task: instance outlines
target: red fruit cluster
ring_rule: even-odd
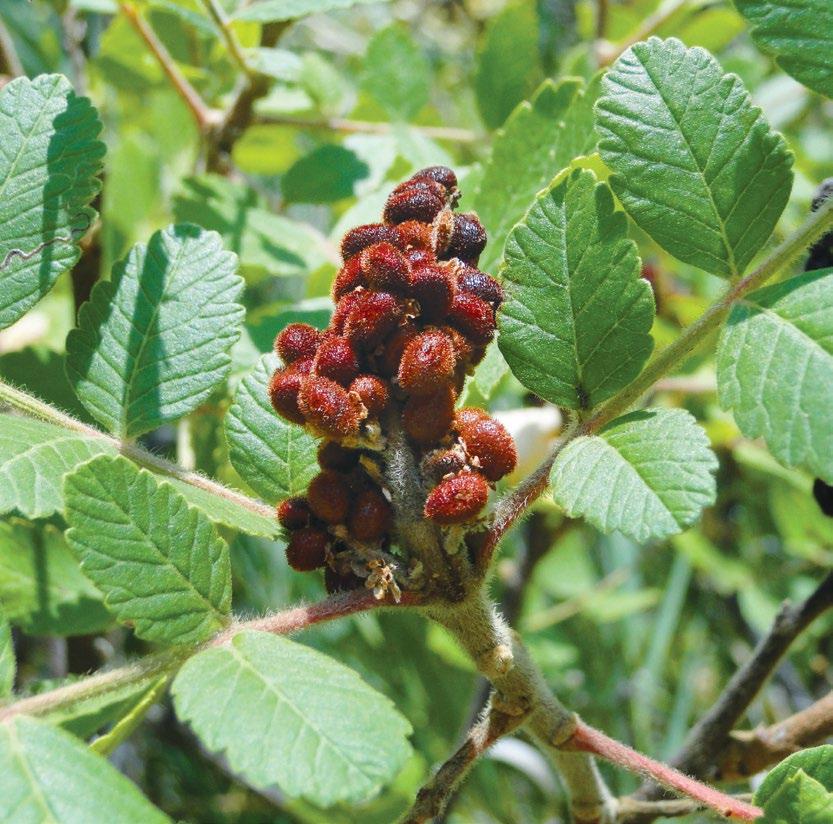
[[[476,215],[452,212],[459,198],[456,175],[444,166],[422,169],[392,191],[384,207],[383,222],[364,225],[347,232],[341,244],[343,263],[333,283],[334,313],[328,329],[320,332],[304,324],[291,324],[278,335],[274,347],[285,365],[274,374],[268,391],[276,412],[328,441],[323,450],[340,450],[345,466],[332,466],[326,458],[306,498],[282,503],[281,521],[293,533],[287,553],[296,568],[336,567],[340,542],[385,545],[391,519],[390,507],[380,487],[366,470],[371,454],[383,450],[385,429],[396,417],[415,450],[425,455],[444,450],[462,454],[458,465],[430,479],[436,485],[426,503],[426,516],[445,525],[473,520],[485,504],[489,486],[514,466],[514,446],[506,430],[483,413],[477,425],[462,429],[454,407],[466,376],[482,358],[495,330],[495,313],[504,296],[497,280],[476,268],[487,237]],[[295,509],[307,507],[308,518],[295,517]]]

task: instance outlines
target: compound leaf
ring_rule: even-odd
[[[148,245],[135,245],[127,259],[114,267],[113,280],[98,283],[80,313],[78,328],[71,331],[67,339],[67,372],[77,393],[91,414],[114,434],[131,438],[188,414],[207,398],[214,386],[226,376],[231,364],[229,349],[239,336],[244,310],[237,302],[244,282],[235,274],[236,256],[224,250],[218,234],[188,225],[176,225],[153,234]]]
[[[412,729],[388,699],[364,683],[354,672],[321,653],[281,637],[262,632],[248,631],[236,635],[229,645],[204,651],[185,662],[172,687],[178,717],[189,723],[206,746],[214,752],[224,752],[232,769],[257,788],[279,786],[289,797],[301,796],[322,806],[368,798],[397,773],[410,751],[406,738]]]
[[[568,444],[558,456],[551,472],[554,499],[572,517],[583,517],[602,532],[617,530],[640,542],[653,538],[663,538],[679,532],[698,518],[703,508],[714,502],[716,459],[710,448],[707,436],[688,412],[678,409],[650,409],[621,416],[594,435],[577,438]]]
[[[514,374],[525,386],[553,403],[575,409],[588,409],[609,397],[637,376],[653,347],[650,331],[655,313],[650,285],[640,277],[640,262],[634,242],[627,239],[626,216],[614,210],[613,196],[606,184],[597,184],[591,172],[578,170],[538,197],[522,222],[514,228],[506,244],[503,274],[507,295],[499,313],[500,348]]]
[[[51,289],[59,275],[73,266],[80,256],[79,241],[92,223],[96,213],[88,206],[100,188],[99,173],[105,148],[97,138],[102,126],[89,99],[75,96],[68,79],[60,75],[42,75],[30,80],[25,77],[16,78],[0,89],[0,329],[12,324]]]
[[[261,358],[254,371],[239,384],[233,403],[225,418],[225,427],[231,463],[243,479],[260,495],[270,503],[303,492],[318,470],[317,461],[317,443],[301,427],[288,423],[276,414],[269,400],[267,389],[271,374],[281,365],[275,354],[267,354]]]
[[[735,305],[722,332],[717,357],[719,398],[723,408],[732,409],[741,431],[750,438],[763,437],[773,455],[788,466],[803,466],[833,484],[833,283],[833,269],[812,271],[753,292]]]
[[[138,468],[123,457],[99,456],[84,464],[64,479],[68,542],[81,560],[82,571],[105,593],[105,603],[120,621],[133,624],[137,636],[153,641],[184,644],[203,642],[227,624],[231,597],[231,581],[228,548],[206,516],[193,507],[168,483],[159,483],[150,472]]]
[[[652,38],[628,48],[606,75],[596,108],[600,155],[612,170],[611,185],[630,215],[656,242],[679,259],[717,275],[732,277],[739,275],[767,241],[787,201],[792,186],[792,158],[782,137],[771,129],[737,76],[724,74],[716,60],[702,48],[687,49],[679,40]]]

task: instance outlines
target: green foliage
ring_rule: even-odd
[[[686,49],[679,40],[651,38],[628,49],[605,77],[596,111],[601,156],[614,173],[610,183],[630,215],[659,245],[681,260],[723,277],[739,276],[767,241],[790,195],[792,158],[782,137],[770,129],[759,108],[753,106],[740,78],[724,74],[716,60],[701,48]]]
[[[232,464],[243,479],[265,500],[272,502],[302,493],[318,470],[316,458],[317,446],[316,441],[300,427],[288,423],[274,413],[267,392],[268,382],[280,362],[275,355],[269,354],[262,357],[254,371],[239,384],[234,401],[225,418],[225,430],[229,445],[229,457]]]
[[[231,598],[231,587],[228,548],[205,515],[193,508],[167,483],[157,483],[153,475],[121,457],[100,456],[82,465],[65,479],[66,518],[70,526],[67,539],[80,559],[83,572],[104,592],[106,605],[120,621],[130,623],[139,637],[166,643],[195,644],[212,636],[228,622]]]
[[[79,326],[67,337],[67,370],[73,386],[88,410],[115,435],[134,437],[195,410],[227,374],[231,363],[228,350],[239,336],[243,310],[237,303],[243,282],[235,273],[236,256],[223,250],[219,236],[190,225],[178,225],[153,234],[148,246],[136,245],[127,259],[115,268],[112,281],[98,283],[79,316]]]
[[[551,402],[574,409],[591,409],[637,376],[654,345],[649,335],[655,310],[649,284],[640,277],[640,264],[635,244],[626,237],[625,215],[614,210],[613,196],[606,184],[597,184],[591,172],[577,170],[567,179],[541,195],[507,240],[503,273],[508,293],[500,312],[500,348],[515,375],[525,386]]]
[[[11,695],[14,683],[16,670],[16,663],[11,631],[11,627],[0,602],[0,701]]]
[[[108,821],[114,824],[163,824],[171,820],[148,802],[130,781],[70,734],[35,719],[19,716],[0,726],[0,796],[3,800],[0,820],[6,824],[87,824],[100,818],[104,810]]]
[[[763,437],[774,456],[789,466],[802,466],[833,483],[833,430],[829,411],[833,404],[833,270],[818,270],[754,291],[736,304],[724,328],[718,350],[718,378],[721,405],[732,410],[740,429],[749,437]]]
[[[88,99],[76,96],[66,78],[59,75],[41,75],[33,80],[23,77],[10,81],[0,92],[0,194],[0,329],[12,324],[51,289],[59,275],[74,265],[80,254],[78,242],[93,222],[96,213],[88,206],[101,186],[96,176],[100,169],[105,146],[97,139],[101,126],[96,112]]]
[[[735,5],[750,23],[752,36],[756,44],[765,52],[774,56],[782,69],[810,88],[829,97],[833,97],[833,8],[826,0],[734,0]]]
[[[603,532],[618,530],[640,542],[672,535],[693,523],[715,498],[714,472],[718,464],[706,436],[690,414],[682,410],[648,409],[621,417],[602,429],[598,435],[579,437],[569,443],[558,456],[551,472],[554,498],[571,517],[583,517]]]
[[[343,199],[353,195],[356,183],[369,175],[369,167],[351,151],[345,147],[328,144],[319,147],[295,163],[287,172],[283,178],[283,193],[288,201],[310,203],[326,203]]]
[[[189,723],[206,746],[214,752],[224,752],[232,768],[258,788],[278,786],[287,794],[330,807],[334,802],[368,798],[399,771],[410,750],[406,738],[412,728],[386,698],[367,686],[354,672],[318,652],[285,639],[262,632],[247,631],[236,635],[229,645],[204,651],[187,661],[173,683],[176,714]]]
[[[287,21],[303,17],[312,14],[321,13],[367,3],[374,3],[385,2],[385,0],[259,0],[250,6],[243,5],[234,17],[237,19],[268,23]]]
[[[760,820],[761,824],[824,824],[833,818],[833,746],[826,745],[794,753],[771,770],[755,793],[755,803],[764,808],[765,814]]]

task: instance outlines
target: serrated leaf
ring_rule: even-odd
[[[808,87],[833,99],[833,7],[828,0],[734,0],[735,5],[752,27],[752,37],[756,45],[763,51],[774,56],[782,69]]]
[[[73,266],[80,256],[79,241],[92,224],[96,213],[88,206],[100,188],[98,176],[105,147],[97,138],[102,125],[89,99],[75,96],[68,79],[60,75],[41,75],[31,80],[25,77],[14,79],[0,90],[0,329],[15,321],[51,289],[59,275]]]
[[[619,531],[640,542],[653,538],[664,538],[679,532],[698,518],[703,508],[715,501],[715,481],[713,476],[717,463],[705,433],[688,412],[680,409],[649,409],[620,417],[605,427],[596,435],[580,437],[570,442],[560,453],[550,474],[554,498],[570,517],[583,517],[602,532]]]
[[[11,632],[11,627],[0,602],[0,702],[12,693],[16,671],[16,661]]]
[[[833,819],[833,746],[827,745],[800,751],[782,761],[770,771],[755,793],[754,803],[764,808],[765,814],[760,820],[761,824],[826,824]]]
[[[606,184],[599,184],[591,172],[578,170],[540,196],[506,242],[503,276],[507,296],[499,311],[499,347],[516,377],[529,389],[553,403],[575,409],[593,408],[638,375],[653,346],[650,331],[655,313],[651,287],[640,275],[641,266],[634,241],[628,240],[625,214],[615,211],[613,197]]]
[[[763,437],[773,455],[788,466],[803,466],[829,482],[833,482],[833,286],[833,269],[813,271],[752,292],[735,305],[722,331],[717,356],[719,400],[724,408],[731,409],[742,432],[750,438]]]
[[[0,522],[0,600],[3,604],[7,618],[30,635],[53,635],[64,636],[85,635],[98,632],[113,623],[109,613],[104,609],[101,594],[81,571],[77,560],[67,545],[61,532],[52,526],[36,527],[16,520]]]
[[[318,471],[316,442],[303,428],[286,422],[275,413],[268,398],[267,389],[271,376],[281,363],[274,354],[267,354],[260,359],[254,371],[239,384],[233,403],[224,419],[231,463],[243,479],[260,495],[269,502],[274,502],[303,492]]]
[[[63,508],[61,485],[64,474],[95,455],[116,451],[102,440],[86,439],[65,429],[34,419],[0,413],[0,515],[15,511],[29,519],[48,517]]]
[[[679,259],[717,275],[732,277],[739,275],[767,241],[787,201],[792,185],[792,158],[782,137],[771,129],[737,76],[724,73],[715,59],[702,48],[687,49],[679,40],[652,38],[628,48],[606,75],[596,108],[600,155],[612,170],[611,185],[630,215],[657,243]]]
[[[589,150],[596,141],[591,111],[599,83],[594,82],[585,90],[581,79],[567,78],[556,84],[549,80],[544,82],[529,101],[519,104],[495,137],[491,154],[485,166],[478,190],[473,200],[474,207],[489,235],[489,241],[479,264],[482,269],[492,272],[501,258],[504,244],[511,229],[523,216],[539,191],[546,187],[560,170],[569,164],[575,156]]]
[[[425,104],[429,98],[431,77],[428,61],[404,27],[392,25],[377,32],[368,43],[362,82],[363,87],[396,120],[409,121]]]
[[[364,4],[382,2],[387,2],[387,0],[262,0],[249,6],[244,6],[234,15],[234,19],[254,21],[264,23],[288,21],[312,14],[317,14]]]
[[[244,311],[238,303],[244,281],[235,274],[236,256],[223,250],[219,235],[188,225],[176,225],[155,233],[147,246],[136,244],[127,259],[115,267],[112,280],[98,283],[79,313],[79,325],[67,337],[67,369],[70,380],[84,405],[110,431],[122,437],[134,437],[190,413],[209,396],[214,386],[227,375],[231,362],[229,348],[239,338]]]
[[[364,683],[355,673],[324,654],[281,637],[262,632],[247,631],[237,635],[229,645],[206,650],[187,661],[174,681],[173,691],[176,714],[190,725],[206,746],[214,752],[224,752],[232,769],[257,789],[278,786],[290,797],[300,796],[322,806],[368,798],[396,774],[411,751],[406,739],[412,728],[387,699]]]
[[[139,637],[152,641],[190,645],[207,639],[227,624],[231,598],[231,581],[228,548],[204,513],[189,506],[186,501],[169,483],[158,483],[155,477],[122,457],[99,456],[86,463],[67,476],[64,483],[65,515],[70,527],[65,536],[80,559],[82,570],[105,594],[105,604],[121,622],[130,622]]]
[[[0,819],[5,824],[86,824],[100,820],[104,810],[109,824],[170,824],[170,819],[150,803],[128,779],[72,735],[38,720],[24,716],[16,716],[9,723],[0,725],[0,796],[3,800]]]

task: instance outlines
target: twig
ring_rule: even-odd
[[[618,802],[612,795],[600,773],[594,758],[589,754],[546,748],[564,781],[570,789],[570,806],[571,820],[576,824],[612,824],[617,820]]]
[[[669,799],[653,801],[646,801],[627,796],[618,799],[618,812],[620,817],[624,818],[637,815],[649,815],[653,817],[676,817],[688,815],[708,809],[705,805],[692,799]],[[747,799],[736,796],[740,801]]]
[[[0,74],[10,75],[13,77],[22,76],[24,72],[23,66],[17,53],[12,36],[2,20],[0,18]]]
[[[618,44],[614,45],[602,41],[597,44],[598,59],[600,67],[610,65],[629,48],[636,43],[646,39],[652,35],[688,5],[689,0],[666,0],[654,13],[645,18],[641,25],[630,37]]]
[[[752,730],[733,731],[730,735],[729,742],[722,750],[715,777],[718,780],[734,781],[750,777],[802,749],[813,746],[833,735],[833,691],[805,709],[777,723]]]
[[[219,30],[234,61],[245,75],[251,78],[257,74],[247,63],[241,47],[231,27],[230,22],[224,10],[216,0],[203,0],[203,4]]]
[[[606,35],[609,13],[608,0],[597,0],[596,5],[596,24],[595,35],[598,41],[604,39]]]
[[[262,517],[273,518],[275,513],[271,507],[198,473],[185,470],[173,463],[150,452],[135,444],[122,441],[80,421],[31,395],[0,380],[0,405],[5,404],[27,414],[57,425],[63,428],[109,444],[121,454],[142,466],[219,496],[244,509]]]
[[[475,763],[498,739],[518,728],[526,719],[526,715],[509,715],[489,707],[486,711],[484,717],[472,727],[462,745],[439,769],[432,779],[421,788],[412,807],[400,820],[400,824],[421,824],[441,815],[449,799]]]
[[[686,395],[711,394],[717,391],[716,375],[687,375],[664,378],[657,382],[654,388],[655,392],[679,393]]]
[[[151,51],[174,88],[191,112],[200,131],[205,132],[219,121],[217,113],[208,106],[180,70],[165,46],[140,14],[134,5],[126,0],[118,0],[120,9]]]

